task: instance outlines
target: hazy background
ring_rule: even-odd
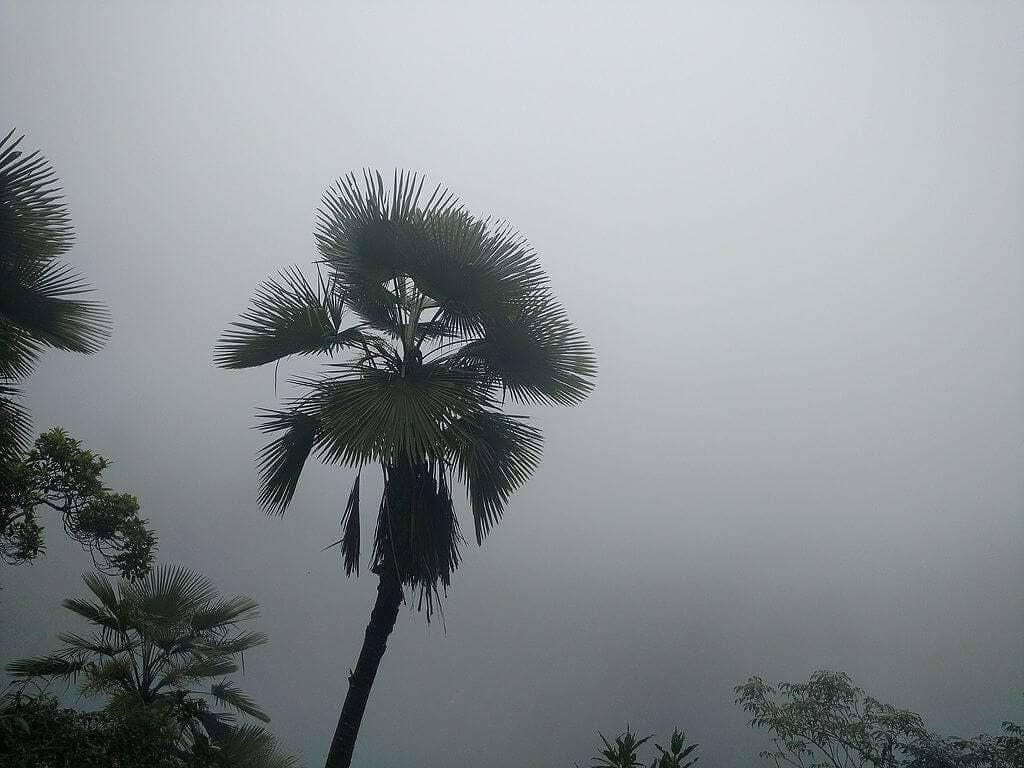
[[[599,388],[581,408],[538,413],[548,441],[543,465],[481,550],[471,546],[444,609],[448,629],[403,612],[370,700],[355,759],[365,768],[564,766],[592,755],[597,730],[686,728],[714,767],[753,766],[762,742],[733,703],[731,687],[751,674],[796,680],[821,667],[844,669],[878,698],[921,712],[934,730],[974,733],[1024,713],[1024,7],[1016,3],[764,3],[483,5],[478,4],[0,3],[0,115],[50,157],[66,189],[78,241],[70,257],[99,290],[117,322],[110,344],[92,359],[51,352],[27,386],[38,430],[58,423],[115,461],[109,482],[137,494],[160,536],[160,560],[197,567],[225,590],[257,597],[272,644],[248,657],[242,683],[273,715],[273,730],[315,768],[324,756],[373,600],[373,579],[345,580],[333,542],[352,472],[313,466],[285,520],[267,519],[256,507],[254,408],[274,404],[273,369],[229,373],[212,368],[212,346],[264,276],[289,263],[311,264],[313,215],[323,189],[342,173],[365,166],[417,169],[450,186],[476,211],[508,217],[532,240],[572,316],[597,348]],[[47,650],[74,619],[58,602],[79,592],[88,557],[65,543],[51,519],[45,560],[2,570],[0,660]]]

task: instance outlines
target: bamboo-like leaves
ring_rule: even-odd
[[[478,544],[500,518],[505,505],[514,490],[526,481],[540,461],[543,442],[541,432],[525,423],[525,419],[509,416],[499,412],[482,412],[461,418],[446,431],[447,443],[457,475],[466,485],[470,500],[476,537]]]
[[[267,279],[258,287],[250,307],[222,336],[215,354],[215,364],[225,368],[243,368],[262,365],[293,355],[324,354],[331,355],[341,349],[365,343],[364,335],[357,327],[342,328],[341,302],[332,284],[322,282],[316,287],[311,285],[296,267],[280,271],[278,279]]]

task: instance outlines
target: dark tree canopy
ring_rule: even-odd
[[[104,457],[82,448],[81,444],[58,427],[41,435],[30,450],[10,467],[6,483],[0,484],[0,558],[9,563],[31,561],[44,552],[43,525],[38,514],[49,509],[60,516],[65,532],[91,554],[95,564],[105,570],[129,578],[138,578],[150,571],[158,539],[140,514],[138,500],[130,494],[113,492],[104,485],[102,475],[110,463]]]

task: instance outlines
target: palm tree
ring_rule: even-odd
[[[88,354],[99,350],[109,333],[108,315],[101,304],[81,298],[89,289],[83,280],[59,258],[72,246],[73,234],[69,216],[52,167],[37,150],[26,155],[17,148],[24,137],[13,140],[13,130],[0,140],[0,471],[28,446],[29,416],[16,399],[21,394],[16,382],[28,376],[43,349],[48,347]]]
[[[290,759],[274,753],[272,737],[263,729],[250,725],[236,726],[234,714],[210,710],[208,699],[266,723],[270,718],[226,676],[239,670],[236,658],[268,641],[264,633],[244,631],[238,626],[257,617],[258,603],[245,596],[222,598],[207,579],[187,568],[161,566],[138,581],[121,581],[116,588],[103,574],[86,574],[82,578],[98,602],[81,599],[65,599],[63,606],[88,621],[96,629],[90,637],[68,632],[58,636],[65,646],[50,655],[13,661],[5,669],[18,679],[81,679],[82,694],[108,696],[107,710],[117,712],[153,706],[181,726],[180,754],[208,754],[211,749],[264,754],[264,762],[250,765],[291,765]]]
[[[475,218],[449,192],[439,187],[421,204],[423,181],[414,174],[397,173],[389,190],[378,173],[364,172],[362,183],[351,173],[325,194],[315,235],[320,255],[317,280],[311,282],[294,266],[259,286],[251,306],[220,340],[215,361],[227,369],[271,364],[291,355],[325,354],[332,361],[324,371],[293,380],[299,391],[282,409],[262,412],[259,429],[275,437],[260,453],[261,503],[269,513],[282,514],[292,498],[303,466],[312,452],[326,462],[357,468],[378,463],[385,479],[373,536],[370,569],[379,579],[377,596],[329,752],[326,766],[347,768],[374,678],[407,587],[428,616],[460,561],[461,533],[451,494],[454,479],[466,484],[477,544],[499,520],[510,495],[532,473],[541,456],[542,436],[524,417],[503,413],[504,402],[573,405],[587,397],[597,368],[592,351],[554,297],[533,250],[508,224]],[[340,547],[346,574],[358,573],[362,540],[358,473],[344,509]]]

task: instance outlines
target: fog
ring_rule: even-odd
[[[137,494],[160,539],[160,561],[193,565],[226,592],[256,597],[271,644],[247,656],[241,683],[272,717],[272,730],[313,767],[324,758],[374,597],[373,577],[346,579],[332,549],[353,471],[310,464],[285,518],[268,518],[257,508],[255,409],[276,403],[273,367],[237,373],[213,368],[212,347],[264,277],[289,264],[312,265],[314,213],[323,189],[348,170],[409,168],[453,189],[474,212],[508,218],[531,240],[568,312],[594,346],[600,367],[595,393],[578,408],[529,410],[546,436],[544,461],[481,548],[467,547],[439,622],[405,609],[388,646],[359,737],[357,766],[567,766],[593,755],[597,731],[685,729],[712,766],[754,766],[765,737],[748,728],[730,688],[753,674],[794,681],[819,668],[843,669],[877,698],[921,713],[931,729],[972,735],[1024,713],[1024,343],[1024,7],[1016,3],[360,4],[2,2],[0,114],[47,154],[62,181],[78,239],[68,258],[88,277],[116,319],[110,343],[91,358],[50,352],[25,387],[37,430],[59,424],[114,461],[109,484]],[[49,519],[45,559],[0,571],[0,661],[49,650],[59,631],[79,628],[59,600],[84,592],[79,576],[91,563]],[[278,382],[308,363],[282,364]]]

